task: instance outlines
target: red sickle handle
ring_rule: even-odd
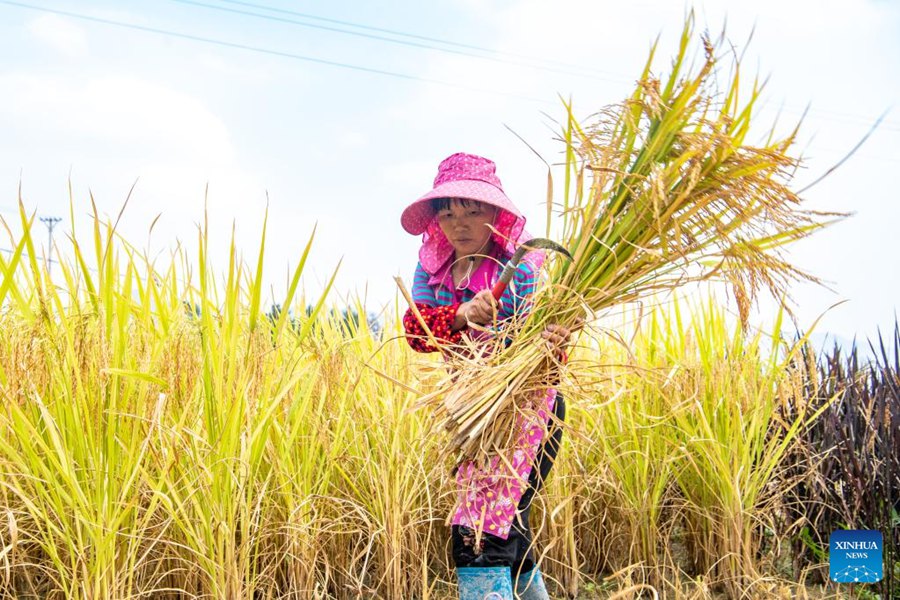
[[[495,300],[499,301],[508,285],[507,281],[498,280],[495,284],[492,289],[492,294]]]
[[[492,294],[495,300],[499,301],[506,288],[512,279],[513,275],[525,253],[531,250],[542,249],[547,249],[562,253],[571,260],[572,258],[570,254],[566,249],[555,242],[548,239],[540,238],[534,238],[519,247],[515,252],[503,270],[498,280],[492,288]]]
[[[519,247],[505,266],[498,280],[494,285],[492,289],[492,294],[495,300],[499,301],[512,278],[514,273],[517,268],[520,261],[529,248],[524,245]]]

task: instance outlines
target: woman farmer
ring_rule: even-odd
[[[524,230],[525,218],[506,195],[491,160],[459,152],[441,162],[432,190],[408,206],[402,213],[401,224],[408,233],[423,236],[412,291],[413,300],[420,315],[435,337],[449,344],[459,343],[464,335],[478,340],[487,327],[527,312],[544,256],[541,252],[530,252],[520,262],[511,284],[497,302],[490,291],[507,261],[519,245],[531,238]],[[530,600],[549,599],[539,570],[534,563],[532,536],[528,520],[532,500],[549,472],[559,447],[562,430],[549,424],[563,421],[565,410],[564,400],[553,388],[539,393],[536,414],[529,418],[519,417],[514,452],[508,457],[494,456],[484,464],[467,461],[457,467],[457,502],[451,521],[452,555],[456,566],[461,600],[513,600],[513,586],[519,598]],[[440,350],[429,343],[419,320],[410,308],[404,317],[404,325],[410,347],[422,353]],[[560,326],[548,325],[542,335],[563,359],[571,333]]]

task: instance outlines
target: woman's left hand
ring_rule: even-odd
[[[579,319],[575,329],[571,330],[561,325],[555,324],[548,324],[542,333],[542,337],[547,343],[560,360],[564,360],[568,346],[571,342],[572,333],[583,327],[584,319]]]
[[[564,356],[566,349],[570,343],[571,339],[571,331],[563,326],[556,324],[548,324],[542,333],[542,338],[546,340],[552,351],[559,357]]]

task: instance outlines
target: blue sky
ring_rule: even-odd
[[[155,2],[29,0],[0,6],[0,213],[9,219],[21,180],[25,204],[42,215],[68,216],[67,179],[73,181],[76,212],[87,213],[91,191],[101,212],[115,217],[135,179],[137,187],[119,229],[133,243],[157,253],[181,241],[193,248],[207,184],[215,263],[222,269],[232,221],[246,259],[253,261],[267,201],[269,208],[267,271],[276,298],[283,292],[286,266],[296,262],[315,223],[319,225],[306,284],[314,292],[343,256],[338,289],[367,294],[371,309],[394,299],[393,275],[412,276],[418,242],[399,228],[399,214],[405,205],[429,189],[439,160],[456,151],[468,151],[493,158],[509,195],[527,213],[532,231],[544,231],[545,168],[505,126],[511,127],[550,161],[561,151],[552,121],[564,115],[558,96],[571,96],[583,116],[626,96],[656,35],[661,35],[659,69],[669,60],[687,6],[695,8],[699,27],[718,32],[727,18],[729,37],[741,51],[754,30],[744,64],[748,73],[769,77],[761,125],[781,111],[781,123],[793,123],[809,105],[798,148],[808,158],[797,185],[811,181],[843,157],[882,112],[893,107],[882,126],[851,160],[805,195],[813,209],[855,211],[856,215],[792,249],[793,260],[828,281],[834,292],[806,284],[794,289],[802,327],[834,303],[849,300],[826,315],[820,327],[848,337],[891,325],[900,292],[900,278],[895,264],[900,174],[900,3],[883,0],[706,1],[687,5],[670,1],[614,2],[603,0],[459,0],[455,2],[289,2],[282,0]],[[487,53],[320,20],[329,19],[455,42],[502,53],[489,60],[298,25],[285,19],[479,54]],[[256,48],[259,52],[91,21],[76,15]],[[283,53],[404,75],[400,78],[272,54]],[[148,242],[148,227],[158,213],[162,215]],[[766,320],[772,307],[763,305],[757,319]],[[280,21],[220,9],[268,15]],[[56,232],[71,229],[67,218]]]

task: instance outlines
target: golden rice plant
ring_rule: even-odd
[[[729,322],[723,309],[710,299],[704,305],[674,301],[647,314],[628,344],[603,344],[603,363],[583,370],[577,391],[593,390],[594,399],[581,398],[569,421],[572,460],[584,482],[577,492],[578,517],[574,525],[583,573],[614,572],[624,588],[648,586],[667,596],[684,594],[683,583],[697,577],[731,597],[767,597],[786,584],[771,571],[772,561],[762,556],[777,549],[784,531],[778,499],[794,483],[784,476],[786,454],[802,430],[818,416],[803,402],[804,365],[796,360],[798,344],[789,344],[781,335],[780,317],[764,335]],[[596,339],[577,348],[572,360],[588,361],[597,356]],[[785,407],[790,407],[797,419],[786,423],[781,416]]]
[[[245,265],[232,241],[228,269],[214,277],[205,227],[200,229],[195,264],[180,250],[159,265],[118,237],[113,226],[94,216],[93,236],[84,243],[74,237],[52,279],[36,255],[29,217],[21,210],[23,236],[12,239],[13,255],[0,257],[0,497],[0,598],[422,598],[446,599],[453,596],[446,520],[455,500],[445,434],[434,435],[430,413],[412,410],[418,391],[439,388],[444,367],[438,358],[417,355],[395,339],[403,335],[396,304],[376,336],[364,319],[346,320],[321,297],[308,300],[297,292],[310,244],[289,279],[282,310],[264,311],[261,287],[264,234],[252,266]],[[549,482],[531,513],[543,570],[561,593],[635,594],[649,583],[672,598],[713,598],[706,584],[730,584],[733,593],[751,593],[754,577],[771,575],[754,551],[760,523],[774,522],[765,499],[778,492],[778,465],[786,438],[801,425],[778,423],[771,410],[794,386],[784,354],[762,352],[711,308],[682,317],[676,306],[650,316],[630,345],[590,339],[573,351],[574,370],[558,386],[570,400],[566,439]],[[696,572],[688,572],[667,550],[684,544],[693,549]]]
[[[666,542],[672,538],[671,525],[664,522],[663,515],[671,503],[670,490],[672,482],[673,454],[663,430],[670,426],[671,392],[671,369],[684,355],[678,330],[663,331],[664,323],[658,310],[650,313],[627,349],[622,346],[606,348],[604,377],[596,383],[596,396],[581,407],[582,418],[604,477],[600,485],[604,486],[609,510],[616,511],[617,530],[608,532],[608,544],[618,550],[605,553],[604,561],[611,570],[634,569],[636,580],[659,586],[664,576]]]
[[[200,228],[195,266],[185,252],[175,252],[162,267],[124,240],[93,211],[93,236],[84,243],[75,237],[73,200],[70,244],[52,278],[37,254],[30,217],[20,209],[21,236],[11,236],[12,254],[0,262],[0,598],[438,598],[450,596],[446,517],[453,503],[446,435],[435,435],[429,415],[411,411],[417,390],[444,392],[438,362],[412,358],[406,346],[377,339],[362,320],[351,328],[327,310],[325,295],[309,300],[297,292],[311,244],[307,244],[288,282],[282,311],[265,312],[262,289],[265,232],[253,265],[246,265],[232,241],[223,277],[210,265],[207,227]],[[798,393],[804,375],[785,352],[777,322],[770,339],[726,323],[718,309],[692,310],[688,323],[675,304],[670,314],[655,313],[630,346],[589,342],[573,352],[572,376],[559,384],[570,403],[570,427],[560,459],[532,517],[548,578],[572,596],[583,582],[608,580],[606,592],[635,596],[649,584],[673,598],[712,598],[708,583],[723,586],[730,597],[773,597],[766,562],[759,559],[760,531],[778,528],[776,497],[791,483],[777,477],[793,437],[811,419]],[[508,350],[465,363],[457,358],[457,392],[467,405],[460,442],[468,451],[500,447],[520,395],[546,388],[549,359],[532,341],[547,321],[572,325],[576,318],[693,280],[722,276],[729,280],[744,318],[752,296],[763,286],[779,294],[799,273],[775,254],[779,244],[805,236],[822,225],[821,216],[802,211],[790,187],[792,134],[751,146],[748,139],[758,86],[742,99],[738,65],[719,96],[713,92],[720,61],[709,42],[697,71],[688,66],[689,23],[667,80],[653,79],[649,62],[632,97],[581,125],[568,106],[562,240],[576,255],[572,264],[550,261],[548,285]],[[676,542],[689,550],[692,573],[669,551]],[[388,337],[400,337],[397,306],[384,327]],[[793,422],[780,422],[778,414],[798,415]]]
[[[38,260],[30,230],[31,221],[21,209],[23,233],[10,260],[0,260],[3,279],[0,287],[4,340],[0,354],[4,408],[0,423],[0,462],[7,515],[16,523],[19,557],[16,584],[9,587],[17,594],[57,592],[67,598],[101,598],[127,595],[131,589],[152,587],[155,575],[151,557],[158,538],[143,533],[153,528],[156,506],[146,500],[143,475],[153,453],[150,442],[159,425],[159,413],[164,401],[157,379],[146,372],[164,360],[153,343],[157,327],[147,328],[148,323],[169,317],[163,309],[151,315],[149,302],[141,307],[132,298],[147,300],[148,289],[137,284],[139,264],[133,261],[119,271],[118,256],[109,251],[112,229],[94,228],[97,274],[85,276],[87,256],[79,253],[77,265],[62,265],[65,294],[60,292]]]
[[[197,261],[178,250],[160,267],[121,238],[95,214],[93,238],[86,245],[73,234],[52,279],[34,248],[31,220],[21,208],[22,236],[10,239],[15,251],[9,259],[0,255],[0,392],[5,406],[0,418],[0,515],[8,526],[0,528],[0,597],[108,598],[112,597],[323,598],[428,596],[447,584],[445,516],[453,500],[446,495],[449,467],[436,438],[425,435],[424,415],[409,413],[413,374],[406,352],[377,340],[363,319],[352,326],[325,305],[325,293],[309,302],[298,291],[311,240],[291,276],[281,310],[263,311],[262,289],[263,234],[253,267],[245,264],[232,240],[227,270],[219,276],[210,264],[206,225],[199,229]],[[397,337],[399,319],[387,318],[386,332]]]
[[[332,467],[335,471],[334,493],[352,515],[353,529],[345,531],[343,551],[359,558],[349,567],[344,586],[365,598],[374,594],[387,598],[426,598],[445,577],[446,531],[443,515],[449,512],[452,502],[446,482],[450,469],[445,456],[441,456],[440,440],[428,434],[426,415],[408,410],[415,397],[408,375],[414,373],[410,353],[398,352],[395,342],[382,343],[370,330],[366,318],[344,318],[323,321],[316,337],[316,353],[321,368],[333,371],[325,381],[330,382],[331,421],[347,423],[338,429],[344,432],[341,438],[333,440],[336,451]],[[399,320],[395,315],[389,320],[387,334],[397,337]],[[365,315],[365,307],[358,301],[348,304],[350,314]]]
[[[761,594],[767,584],[758,566],[765,541],[763,531],[772,536],[766,552],[777,550],[781,495],[794,484],[785,474],[784,460],[803,430],[822,412],[808,410],[804,395],[807,365],[798,358],[802,341],[790,344],[782,336],[782,323],[780,314],[768,335],[725,325],[722,312],[711,303],[694,311],[688,330],[695,355],[679,362],[679,373],[673,377],[679,400],[671,408],[670,441],[678,466],[673,475],[685,504],[688,545],[692,547],[695,567],[726,587],[732,596],[751,591]],[[795,420],[785,423],[781,417],[788,408],[794,411]]]

